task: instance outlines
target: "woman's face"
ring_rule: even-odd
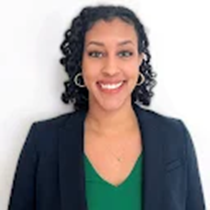
[[[97,21],[90,30],[86,32],[82,62],[82,72],[84,81],[89,93],[89,108],[101,108],[107,111],[115,110],[127,105],[131,105],[131,94],[138,80],[139,72],[139,67],[142,61],[142,54],[138,55],[138,39],[134,27],[118,18],[114,18],[111,22],[106,22],[102,20]]]

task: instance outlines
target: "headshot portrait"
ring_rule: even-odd
[[[47,80],[37,81],[37,95],[30,96],[35,106],[42,102],[37,100],[38,95],[44,93],[44,84],[50,88],[50,95],[44,99],[48,104],[51,99],[54,90],[59,91],[56,100],[63,104],[60,110],[65,106],[65,112],[44,114],[40,111],[39,116],[30,121],[26,136],[23,140],[20,149],[16,154],[17,161],[13,170],[7,206],[7,210],[152,210],[206,210],[204,191],[204,185],[199,159],[202,155],[197,148],[192,133],[184,116],[177,112],[172,114],[162,111],[171,108],[164,106],[173,94],[164,98],[156,98],[161,108],[150,106],[153,102],[159,83],[166,84],[173,83],[172,72],[167,66],[167,79],[170,83],[164,83],[161,77],[152,62],[152,52],[156,53],[154,44],[154,51],[150,49],[150,44],[154,38],[150,40],[149,31],[146,20],[141,13],[125,4],[98,3],[96,4],[86,4],[79,8],[68,22],[68,26],[62,29],[61,38],[57,44],[60,54],[54,54],[52,66],[56,66],[57,86],[50,86]],[[41,30],[46,32],[50,27],[54,32],[58,29],[51,24],[48,28],[42,26]],[[44,52],[37,52],[37,58],[44,59]],[[43,75],[48,73],[42,69],[36,71]],[[57,45],[50,45],[48,53]],[[49,32],[49,44],[53,38]],[[57,14],[53,13],[51,17],[55,18]],[[179,80],[175,84],[179,86]],[[156,49],[161,46],[157,44]],[[60,76],[65,74],[65,78]],[[192,115],[195,110],[191,110]]]

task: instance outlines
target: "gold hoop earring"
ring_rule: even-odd
[[[141,81],[140,82],[136,84],[136,86],[140,86],[144,83],[145,79],[144,75],[143,74],[139,72],[140,78],[141,76]]]
[[[75,75],[74,80],[75,85],[81,88],[84,88],[85,86],[85,84],[80,84],[78,81],[78,77],[81,76],[82,78],[82,74],[80,71],[79,73]]]

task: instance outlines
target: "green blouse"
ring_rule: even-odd
[[[140,154],[131,172],[127,178],[120,185],[116,186],[111,184],[105,180],[98,174],[94,168],[86,155],[84,154],[85,177],[86,185],[86,195],[88,210],[119,210],[117,209],[124,210],[142,210],[142,153]]]

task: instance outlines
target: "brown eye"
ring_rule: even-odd
[[[93,52],[89,52],[88,55],[91,57],[102,57],[103,53],[98,51],[91,51]]]
[[[133,53],[129,51],[122,51],[119,53],[120,57],[128,57],[133,55]]]

